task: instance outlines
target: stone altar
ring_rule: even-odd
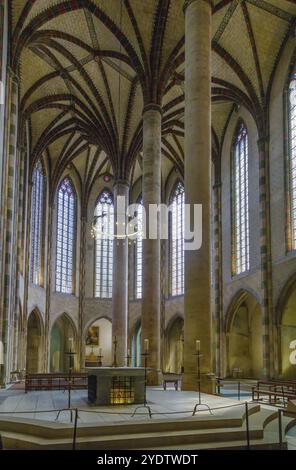
[[[136,368],[128,367],[87,367],[85,369],[88,374],[88,399],[90,403],[98,405],[140,404],[143,403],[144,399],[145,379],[145,369],[140,367]]]

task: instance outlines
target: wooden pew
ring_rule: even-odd
[[[268,397],[269,404],[275,404],[278,400],[282,400],[285,406],[286,400],[296,399],[296,382],[292,381],[281,381],[269,380],[267,381],[261,380],[257,382],[257,386],[252,388],[252,397],[253,401],[259,401],[263,395]]]
[[[47,373],[43,374],[26,374],[25,383],[25,393],[31,390],[64,390],[68,389],[70,384],[71,389],[75,390],[82,389],[87,389],[87,381],[88,375],[84,373],[72,373],[71,375],[62,373]]]
[[[266,386],[270,386],[283,387],[287,389],[292,391],[296,391],[296,381],[280,380],[260,380],[257,382],[257,386],[259,389],[261,385]]]

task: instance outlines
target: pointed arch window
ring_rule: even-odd
[[[232,200],[233,204],[232,223],[232,250],[233,258],[232,262],[233,268],[232,270],[234,275],[240,274],[249,270],[249,219],[248,168],[249,159],[248,158],[248,135],[246,127],[242,121],[238,127],[234,139],[232,161],[232,192],[233,196]]]
[[[97,236],[95,240],[95,296],[103,298],[111,298],[112,296],[113,259],[113,246],[114,224],[114,206],[112,194],[108,190],[104,190],[98,198],[95,209],[96,225]]]
[[[136,328],[132,337],[131,346],[131,363],[132,367],[140,367],[141,365],[141,324],[138,324]]]
[[[288,171],[289,193],[289,202],[290,234],[290,238],[289,249],[296,250],[296,72],[294,72],[291,79],[289,84],[288,117],[288,124],[289,122],[288,131]]]
[[[143,248],[143,238],[140,233],[143,229],[143,203],[141,198],[138,202],[137,211],[137,231],[139,234],[136,240],[135,247],[135,253],[134,251],[135,259],[135,299],[142,299],[142,264],[143,254],[142,256]]]
[[[184,215],[185,193],[183,183],[178,182],[171,196],[170,202],[171,212],[171,232],[170,234],[171,256],[171,296],[184,295]]]
[[[30,250],[30,281],[36,285],[41,285],[43,280],[43,261],[42,257],[43,253],[43,232],[44,222],[43,218],[45,203],[45,179],[41,161],[39,159],[34,167],[32,178],[31,210],[31,219]]]
[[[73,282],[73,275],[75,248],[76,213],[76,196],[73,184],[70,178],[66,177],[60,184],[57,193],[57,229],[56,252],[56,291],[61,293],[72,294],[74,289]]]

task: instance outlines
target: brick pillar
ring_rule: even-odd
[[[195,341],[200,340],[202,358],[201,363],[201,390],[205,392],[212,392],[213,384],[208,374],[212,372],[212,341],[211,270],[211,246],[210,242],[211,196],[211,33],[211,2],[207,0],[189,0],[184,3],[185,17],[185,202],[193,208],[193,204],[201,204],[203,213],[202,222],[202,245],[199,250],[185,251],[185,261],[184,334],[184,367],[183,390],[195,390],[197,386],[197,363],[195,353]]]

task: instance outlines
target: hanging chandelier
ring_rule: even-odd
[[[117,219],[114,225],[115,230],[111,231],[108,230],[108,221],[105,225],[102,220],[108,215],[107,212],[103,212],[102,214],[94,216],[91,226],[91,235],[93,239],[105,239],[122,241],[128,240],[131,245],[132,242],[136,243],[137,240],[142,238],[144,234],[139,224],[133,224],[129,221],[133,220],[131,216],[126,217],[126,214],[120,213],[117,214]],[[126,219],[127,217],[127,222],[122,222],[122,219]],[[131,232],[128,228],[132,228]]]

